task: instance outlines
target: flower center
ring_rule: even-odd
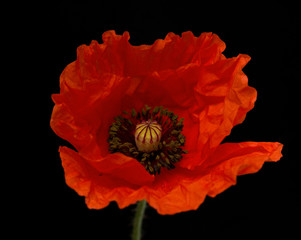
[[[185,136],[181,133],[183,129],[183,118],[180,119],[171,111],[162,107],[156,107],[152,108],[146,105],[139,113],[133,108],[130,114],[124,111],[123,114],[116,117],[109,130],[109,136],[108,140],[109,144],[109,152],[114,153],[119,152],[136,159],[141,163],[150,174],[154,175],[160,173],[161,167],[165,167],[169,170],[175,168],[174,164],[182,159],[182,154],[187,153],[188,152],[182,149],[185,143]]]
[[[157,121],[147,120],[148,121],[143,121],[140,123],[136,125],[135,136],[135,142],[138,149],[140,151],[149,153],[150,152],[158,150],[158,146],[160,142],[161,138],[162,129],[160,124],[157,123]]]

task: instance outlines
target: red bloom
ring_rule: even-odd
[[[152,45],[133,46],[129,44],[129,34],[117,35],[112,31],[103,33],[103,43],[99,44],[94,40],[89,46],[83,45],[77,49],[77,60],[66,67],[60,78],[60,93],[52,96],[55,103],[50,125],[56,134],[70,142],[77,151],[64,147],[60,147],[60,154],[65,172],[66,183],[80,195],[86,197],[87,207],[98,209],[106,207],[112,201],[116,201],[121,209],[142,199],[144,199],[161,214],[172,214],[198,208],[207,195],[213,197],[236,183],[236,176],[256,172],[260,169],[265,161],[278,161],[281,157],[282,144],[265,142],[221,143],[224,138],[230,134],[232,127],[242,122],[247,112],[253,108],[256,97],[256,90],[248,85],[248,78],[241,70],[251,58],[245,55],[227,59],[222,53],[226,46],[216,34],[204,33],[197,38],[190,32],[183,33],[181,37],[169,32],[164,40],[159,39]],[[139,129],[145,131],[140,134]]]

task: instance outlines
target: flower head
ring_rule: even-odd
[[[116,201],[121,209],[145,198],[160,214],[169,214],[196,209],[204,200],[207,195],[213,197],[235,184],[237,175],[257,172],[265,161],[278,161],[281,157],[282,144],[278,143],[263,142],[221,143],[224,138],[230,134],[232,128],[243,121],[247,112],[253,108],[256,97],[256,90],[248,85],[248,80],[242,69],[251,58],[241,53],[238,57],[227,58],[222,54],[226,45],[213,33],[203,33],[197,38],[190,32],[183,33],[181,37],[172,33],[168,34],[164,40],[160,39],[151,45],[132,46],[129,42],[129,34],[117,35],[112,31],[103,33],[103,44],[93,41],[89,46],[83,45],[77,49],[77,60],[66,67],[60,78],[60,93],[52,96],[55,103],[51,119],[51,128],[61,137],[67,140],[75,147],[76,151],[66,147],[60,147],[60,154],[65,172],[66,183],[80,195],[85,196],[87,207],[98,209],[106,207],[111,201]]]

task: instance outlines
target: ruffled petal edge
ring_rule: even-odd
[[[173,214],[185,211],[193,210],[197,209],[204,200],[206,196],[214,197],[231,186],[236,184],[237,180],[237,176],[252,173],[259,171],[265,162],[277,162],[282,156],[281,151],[283,147],[282,143],[274,142],[244,142],[240,143],[229,143],[221,144],[206,162],[193,171],[187,172],[183,171],[182,175],[178,171],[177,178],[180,184],[163,197],[153,202],[151,198],[149,202],[160,214]]]
[[[281,152],[283,145],[279,143],[261,142],[244,142],[242,143],[227,143],[220,145],[208,160],[204,164],[193,171],[180,168],[167,172],[168,176],[158,180],[151,185],[145,185],[139,187],[108,175],[99,176],[99,172],[91,166],[74,151],[65,147],[59,149],[60,151],[67,185],[72,188],[80,195],[86,197],[86,203],[89,208],[98,209],[104,208],[112,201],[116,201],[119,207],[123,208],[140,200],[144,199],[162,215],[171,214],[197,209],[205,199],[206,195],[213,197],[222,192],[231,186],[236,184],[237,176],[245,174],[254,173],[260,170],[264,162],[277,162],[282,156]]]

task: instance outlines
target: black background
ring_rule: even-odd
[[[38,164],[34,167],[37,171],[33,193],[27,197],[35,205],[29,209],[29,214],[39,212],[26,232],[39,234],[36,229],[41,230],[41,236],[92,239],[129,239],[134,206],[120,210],[114,202],[103,210],[88,210],[84,202],[84,198],[79,196],[65,184],[64,175],[58,152],[58,146],[68,144],[53,133],[49,126],[49,122],[53,105],[50,95],[59,92],[59,76],[65,66],[76,59],[76,48],[82,44],[90,44],[91,40],[101,41],[101,36],[104,31],[114,29],[118,35],[128,30],[131,36],[130,43],[134,45],[151,44],[158,38],[164,38],[168,32],[180,33],[190,30],[197,36],[204,32],[214,32],[226,43],[227,47],[224,53],[228,58],[243,53],[250,55],[252,59],[244,69],[249,79],[249,85],[257,89],[258,97],[255,107],[247,116],[243,124],[236,126],[225,141],[229,142],[252,141],[277,141],[284,144],[283,157],[278,163],[266,163],[258,173],[238,177],[238,183],[215,198],[208,197],[198,210],[167,216],[158,215],[154,209],[147,208],[143,227],[144,239],[246,239],[250,238],[283,239],[296,239],[300,232],[300,197],[300,185],[296,183],[298,178],[297,159],[291,153],[293,135],[297,136],[294,126],[298,123],[291,109],[290,89],[297,84],[297,69],[301,65],[297,53],[300,40],[300,23],[294,6],[274,1],[272,5],[248,3],[242,4],[238,1],[234,4],[216,2],[209,4],[202,1],[176,1],[170,2],[162,1],[118,1],[77,2],[65,1],[33,7],[40,9],[34,12],[34,19],[28,28],[34,27],[30,48],[37,50],[36,61],[39,71],[37,82],[40,86],[39,93],[44,104],[40,115],[42,124],[41,135],[41,144]]]

